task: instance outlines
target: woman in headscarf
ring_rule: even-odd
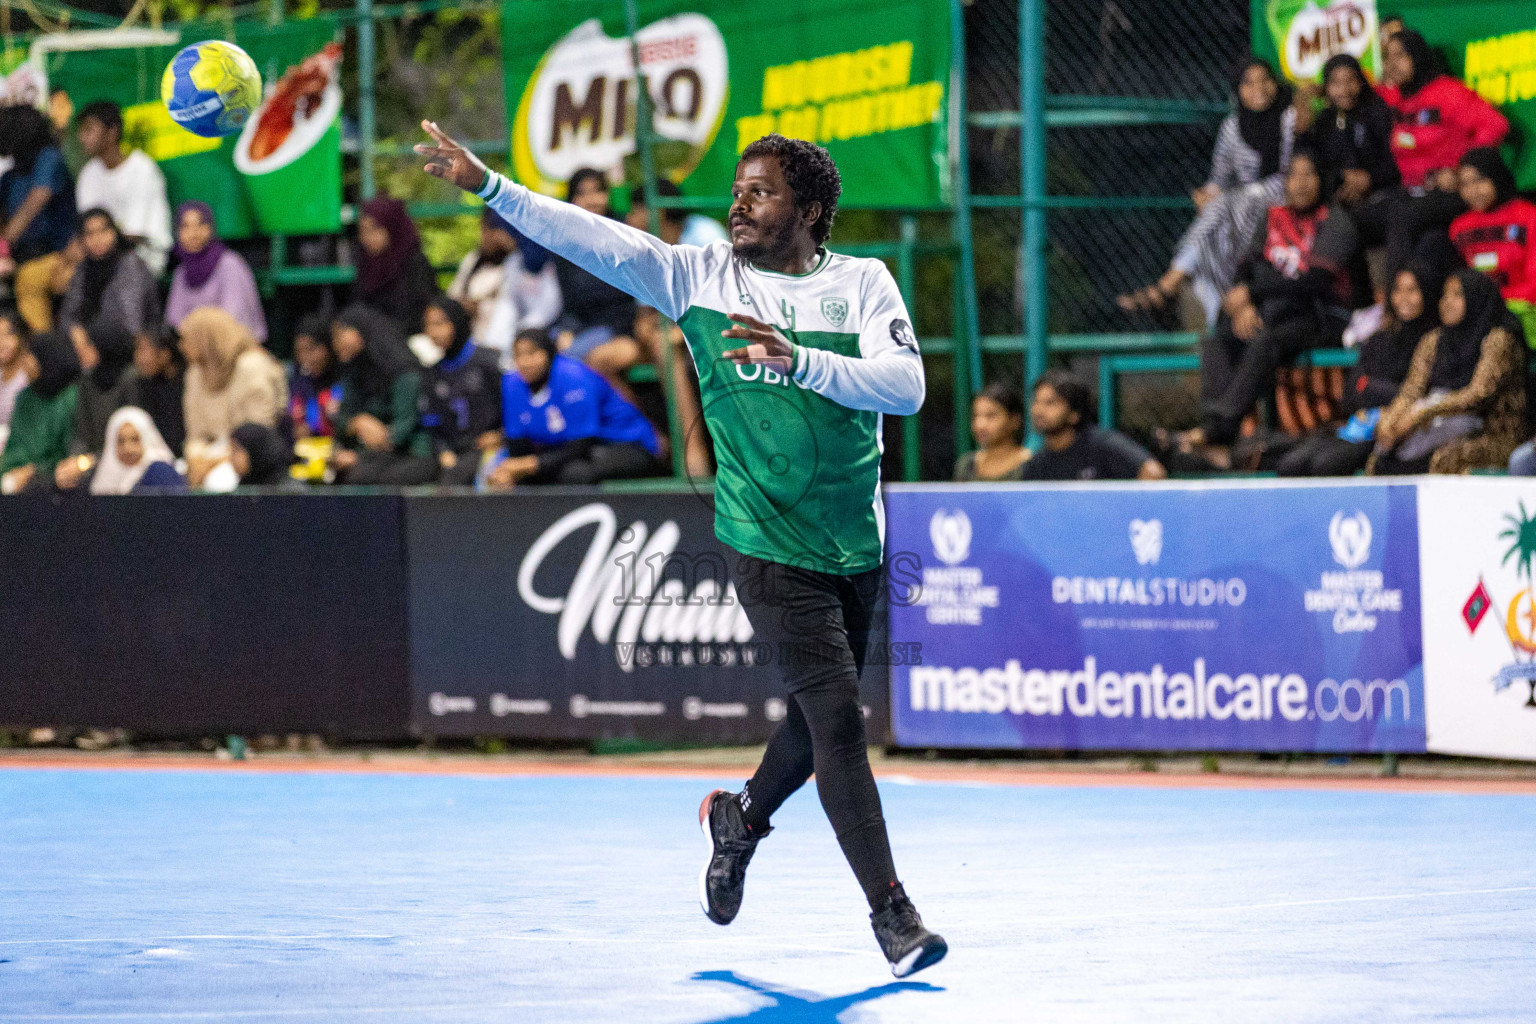
[[[332,347],[341,366],[342,402],[337,416],[339,449],[331,456],[337,483],[357,485],[399,484],[408,485],[431,483],[437,478],[438,464],[432,455],[432,440],[420,423],[421,366],[392,317],[356,303],[340,312],[332,327]]]
[[[377,196],[363,204],[358,223],[358,271],[353,297],[355,301],[378,311],[394,320],[398,329],[407,334],[418,331],[427,301],[438,292],[435,276],[422,250],[419,234],[402,201],[384,196]]]
[[[1426,334],[1418,344],[1405,383],[1378,423],[1371,472],[1380,475],[1411,473],[1461,473],[1476,468],[1504,467],[1522,438],[1526,394],[1525,346],[1519,323],[1506,308],[1493,281],[1477,271],[1463,268],[1446,278],[1438,305],[1442,327]]]
[[[287,409],[287,387],[282,367],[231,314],[216,308],[202,308],[189,313],[181,324],[181,351],[187,362],[184,397],[188,474],[191,485],[201,487],[208,472],[229,458],[228,440],[235,426],[251,422],[277,427]]]
[[[289,375],[289,415],[294,438],[329,437],[333,435],[341,401],[340,368],[331,346],[331,318],[321,314],[312,314],[300,320],[293,339],[294,362]]]
[[[1393,112],[1372,87],[1357,58],[1343,52],[1328,59],[1321,74],[1327,103],[1307,134],[1309,146],[1317,155],[1325,193],[1352,211],[1359,205],[1387,194],[1402,181],[1391,147]]]
[[[180,351],[180,334],[174,327],[167,323],[153,337],[141,336],[137,339],[133,357],[134,371],[126,398],[127,405],[142,409],[150,415],[167,446],[175,453],[183,452],[186,438],[185,411],[185,381],[186,365]]]
[[[1418,264],[1397,273],[1388,300],[1391,316],[1389,322],[1361,344],[1358,362],[1347,381],[1339,408],[1345,423],[1326,426],[1308,436],[1280,459],[1275,469],[1280,476],[1349,476],[1366,467],[1373,449],[1377,424],[1385,408],[1393,401],[1401,388],[1420,340],[1439,325],[1438,303],[1445,272]]]
[[[591,368],[561,353],[547,331],[531,328],[520,333],[512,349],[516,371],[503,377],[503,420],[506,445],[503,459],[490,465],[483,478],[485,486],[495,490],[533,483],[592,484],[611,479],[641,477],[655,474],[660,468],[660,444],[650,421]]]
[[[1215,323],[1223,294],[1231,287],[1236,266],[1245,245],[1269,207],[1283,201],[1285,172],[1296,136],[1308,126],[1309,110],[1264,60],[1252,56],[1240,68],[1233,84],[1238,99],[1236,110],[1223,121],[1219,129],[1208,182],[1191,193],[1199,215],[1178,244],[1171,266],[1154,285],[1120,296],[1116,301],[1125,311],[1158,311],[1174,300],[1187,282],[1204,310],[1207,326]]]
[[[1374,217],[1363,218],[1367,243],[1386,239],[1386,268],[1390,274],[1424,253],[1424,245],[1441,245],[1450,223],[1468,208],[1459,193],[1456,167],[1470,149],[1499,145],[1509,132],[1507,119],[1458,79],[1438,71],[1437,62],[1422,34],[1406,29],[1391,36],[1383,50],[1383,99],[1393,110],[1395,125],[1391,138],[1393,153],[1401,173],[1402,184]]]
[[[88,490],[93,495],[121,495],[153,489],[185,489],[186,483],[174,467],[174,456],[146,411],[133,407],[125,407],[114,412],[107,426],[108,443],[90,478]]]
[[[243,424],[233,431],[231,437],[231,463],[238,474],[240,486],[255,487],[280,487],[295,488],[297,484],[290,475],[289,470],[294,461],[293,449],[278,432],[269,427],[256,424]]]
[[[68,456],[80,368],[73,346],[62,332],[54,331],[32,336],[30,350],[35,363],[30,384],[17,397],[4,452],[0,457],[0,493],[11,494],[29,487],[37,488],[52,486],[56,464]]]
[[[202,201],[189,201],[178,205],[175,216],[177,241],[174,252],[177,261],[166,305],[165,320],[178,327],[189,312],[202,307],[222,308],[248,329],[257,340],[264,343],[267,339],[267,326],[253,274],[243,258],[224,244],[217,234],[212,208]]]
[[[97,207],[81,215],[83,258],[72,278],[60,309],[60,323],[71,333],[78,327],[91,337],[106,324],[115,325],[131,336],[154,333],[160,321],[158,286],[151,271],[121,234],[110,213]]]
[[[1468,150],[1458,164],[1459,192],[1469,210],[1451,222],[1448,235],[1467,265],[1491,277],[1507,303],[1522,303],[1527,310],[1536,299],[1536,206],[1517,195],[1515,178],[1495,146]]]
[[[440,470],[438,481],[446,485],[471,486],[479,466],[479,450],[499,444],[502,419],[500,362],[494,350],[479,347],[471,336],[472,324],[468,313],[456,300],[440,295],[429,302],[423,321],[424,334],[443,355],[430,367],[423,371],[423,387],[420,401],[421,423],[431,437]]]
[[[103,320],[89,336],[78,324],[70,328],[70,334],[82,372],[79,382],[70,454],[98,459],[108,443],[107,423],[113,413],[131,401],[135,375],[130,372],[137,338],[117,323]],[[73,488],[79,481],[75,460],[65,460],[56,467],[55,483],[62,489]]]

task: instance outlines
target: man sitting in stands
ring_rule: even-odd
[[[1022,466],[1019,479],[1026,481],[1125,480],[1160,480],[1168,476],[1164,467],[1139,445],[1120,433],[1094,427],[1089,389],[1081,379],[1065,370],[1050,370],[1041,375],[1034,387],[1031,416],[1034,427],[1042,436],[1042,445]]]

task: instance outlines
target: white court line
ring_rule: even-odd
[[[0,1014],[0,1020],[15,1021],[179,1020],[227,1020],[257,1018],[319,1016],[327,1020],[344,1020],[357,1015],[462,1012],[468,1013],[512,1009],[560,1007],[582,1004],[611,1005],[613,995],[583,997],[575,995],[554,999],[456,1004],[441,1003],[415,1006],[357,1006],[187,1011],[114,1011],[71,1013]],[[626,1002],[640,1001],[693,1002],[711,998],[712,993],[658,993],[626,992],[623,997]]]
[[[1131,911],[1089,915],[1025,918],[1021,923],[1051,923],[1165,916],[1183,916],[1344,904],[1351,903],[1393,901],[1526,892],[1536,892],[1536,886],[1515,887],[1373,895],[1207,907],[1189,907]]]

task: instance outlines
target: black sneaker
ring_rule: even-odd
[[[947,952],[947,944],[942,937],[927,930],[911,901],[898,889],[883,910],[871,914],[872,925],[879,944],[891,965],[893,976],[904,978],[940,961]]]
[[[755,835],[749,832],[736,794],[716,789],[704,798],[699,811],[700,825],[709,846],[710,856],[700,876],[700,903],[708,918],[718,925],[729,925],[738,914],[743,898],[745,872],[759,840],[773,829]]]

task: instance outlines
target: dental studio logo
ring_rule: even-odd
[[[1351,511],[1339,510],[1331,518],[1327,531],[1327,539],[1333,561],[1339,568],[1320,572],[1318,588],[1305,591],[1304,604],[1306,611],[1330,616],[1331,627],[1336,634],[1370,632],[1376,630],[1384,614],[1396,614],[1402,611],[1402,590],[1387,587],[1384,572],[1366,567],[1372,556],[1373,527],[1370,519],[1362,510]]]
[[[1536,520],[1526,511],[1523,501],[1518,504],[1518,513],[1504,515],[1505,528],[1497,536],[1507,545],[1499,569],[1513,576],[1514,594],[1506,605],[1500,605],[1482,575],[1463,606],[1461,615],[1470,635],[1474,636],[1490,610],[1503,609],[1500,622],[1511,651],[1512,662],[1500,668],[1490,681],[1496,693],[1502,692],[1517,683],[1523,683],[1529,688],[1525,708],[1536,709],[1536,584],[1533,580],[1533,564],[1536,560]]]

